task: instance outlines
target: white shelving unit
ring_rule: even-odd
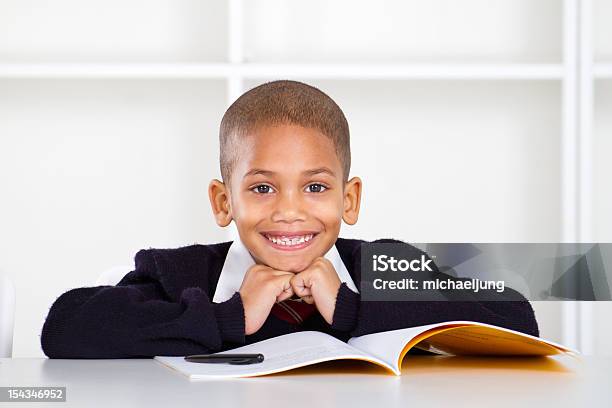
[[[199,1],[195,0],[147,2],[132,0],[124,18],[117,20],[104,9],[121,10],[125,2],[84,7],[75,0],[63,0],[58,7],[78,10],[73,16],[57,13],[47,20],[42,10],[21,16],[24,28],[0,28],[0,84],[9,84],[11,90],[31,81],[59,81],[91,84],[99,80],[106,84],[152,81],[164,87],[201,81],[224,82],[224,101],[217,101],[219,91],[211,94],[211,112],[218,112],[251,86],[269,79],[293,78],[327,85],[348,109],[349,121],[357,124],[355,129],[374,129],[361,124],[360,117],[367,114],[369,100],[359,101],[352,89],[377,83],[382,91],[366,91],[381,97],[397,92],[390,100],[418,108],[419,102],[411,94],[440,96],[455,102],[471,92],[462,83],[480,84],[476,93],[495,105],[498,92],[500,109],[510,109],[515,120],[527,120],[529,124],[515,130],[523,135],[516,143],[530,144],[543,128],[550,138],[542,137],[541,143],[552,142],[550,147],[537,147],[533,154],[558,150],[548,158],[558,167],[532,181],[517,180],[512,188],[519,190],[521,208],[509,216],[508,225],[515,229],[507,237],[487,235],[494,227],[474,236],[501,240],[582,242],[610,240],[610,236],[593,235],[594,213],[594,193],[603,187],[593,185],[593,112],[594,84],[612,79],[612,60],[594,60],[593,36],[599,45],[609,43],[598,38],[604,30],[593,32],[593,24],[603,21],[599,14],[593,22],[593,0],[506,0],[492,6],[489,0],[471,0],[458,4],[446,1],[383,1],[375,7],[366,2],[308,2],[308,6],[273,0]],[[588,305],[565,302],[563,307],[561,342],[589,353],[593,352],[593,313]],[[505,139],[502,145],[519,152],[527,149],[511,142],[513,127],[494,115],[484,126],[498,126]],[[528,221],[516,227],[522,211],[530,212],[529,193],[545,190]],[[27,30],[36,25],[42,31],[61,32],[52,38],[29,38]],[[376,146],[359,138],[355,154],[364,156]],[[10,0],[9,12],[0,17],[0,26],[13,20],[10,11],[19,10],[19,2]],[[542,109],[543,123],[530,113],[532,108],[517,106],[534,98],[534,109]],[[437,119],[423,110],[424,120],[413,128],[416,132]],[[489,206],[500,205],[512,189],[501,190]],[[417,146],[434,146],[444,153],[443,138]],[[137,22],[129,20],[140,14],[139,8],[153,11]],[[110,20],[117,24],[111,31],[99,34]],[[386,187],[373,186],[368,192],[384,194]],[[442,25],[456,30],[456,36],[443,32]],[[612,55],[612,49],[598,50],[596,55]],[[97,44],[99,55],[89,49],[88,42]],[[607,13],[609,6],[601,2],[595,5]],[[442,109],[451,114],[459,104]],[[424,241],[429,237],[423,234],[411,241]],[[142,28],[130,36],[126,36],[134,26]],[[475,167],[467,167],[463,171],[473,175]],[[377,227],[365,221],[364,230]],[[447,160],[453,160],[453,152],[445,152]],[[482,145],[484,139],[474,139],[475,146]],[[81,19],[85,22],[74,26],[73,19]],[[215,126],[221,117],[210,116]],[[71,27],[80,29],[79,35],[70,32]],[[461,236],[449,234],[445,241]],[[472,102],[473,109],[481,109],[477,102]],[[372,179],[382,179],[384,170]],[[544,216],[553,217],[548,221],[539,221]],[[455,230],[465,230],[459,222]],[[466,141],[471,128],[465,128]],[[401,208],[390,206],[385,212]],[[427,230],[425,223],[416,229]],[[382,161],[376,165],[386,170]],[[373,200],[368,205],[377,208]]]
[[[592,206],[590,238],[597,242],[612,242],[612,221],[605,216],[612,207],[612,191],[609,180],[612,173],[609,156],[612,151],[612,121],[612,61],[612,43],[610,39],[610,26],[609,22],[612,17],[612,2],[604,0],[590,0],[583,3],[584,40],[583,45],[585,51],[583,57],[585,69],[584,78],[585,83],[583,96],[584,100],[585,132],[592,155],[589,159],[591,175],[590,184],[591,191],[590,202],[584,204]],[[602,331],[600,322],[608,320],[610,313],[610,302],[583,303],[583,328],[585,335],[583,341],[583,350],[596,354],[611,341],[610,331]]]

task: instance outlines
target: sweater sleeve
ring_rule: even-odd
[[[502,295],[491,291],[485,293],[469,294],[470,299],[466,300],[466,295],[462,293],[459,301],[451,292],[448,301],[409,300],[403,301],[361,301],[360,295],[352,291],[343,283],[338,292],[332,324],[333,329],[349,332],[352,337],[378,332],[399,329],[455,320],[475,321],[500,326],[532,335],[538,336],[539,332],[533,309],[528,301],[519,293],[507,287]],[[440,272],[432,259],[430,265],[434,271],[433,277],[440,279],[462,280]],[[425,255],[427,260],[431,259],[425,252],[412,247],[416,253]],[[354,260],[359,263],[360,255]],[[491,300],[494,295],[499,300]],[[487,300],[480,300],[485,296]]]
[[[42,329],[41,343],[44,353],[51,358],[115,358],[152,357],[157,355],[176,356],[221,351],[226,343],[244,344],[244,311],[240,295],[237,291],[230,300],[220,303],[212,303],[207,294],[199,287],[188,287],[181,292],[179,301],[171,301],[158,281],[146,275],[146,262],[137,262],[136,269],[128,274],[115,286],[86,287],[73,289],[61,295],[52,305]]]

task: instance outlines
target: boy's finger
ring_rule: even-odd
[[[291,297],[294,293],[292,286],[290,282],[290,278],[285,276],[280,276],[276,278],[278,281],[280,291],[277,295],[277,302],[282,301]]]
[[[311,295],[310,288],[306,286],[306,283],[301,275],[302,274],[298,274],[293,277],[290,281],[291,287],[292,285],[293,290],[297,295],[301,297],[309,295]]]
[[[293,286],[293,290],[296,295],[300,297],[302,297],[312,295],[312,294],[309,288],[298,286]]]
[[[308,296],[304,296],[300,298],[305,302],[309,304],[314,304],[314,300],[313,296],[309,295]]]
[[[276,299],[276,303],[281,302],[290,298],[293,296],[293,291],[291,290],[287,291],[283,291]]]
[[[294,288],[294,292],[299,296],[302,298],[306,296],[312,296],[312,293],[310,288],[300,288],[299,291]]]

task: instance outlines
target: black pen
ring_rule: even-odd
[[[263,354],[257,353],[259,354],[214,354],[192,355],[186,356],[185,361],[200,363],[227,363],[237,365],[241,365],[259,363],[263,362],[264,358]]]

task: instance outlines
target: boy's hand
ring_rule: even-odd
[[[239,291],[242,300],[245,316],[245,335],[253,334],[259,330],[266,320],[275,302],[285,300],[294,295],[290,281],[294,276],[292,272],[279,271],[264,265],[255,264],[248,269],[246,273]]]
[[[335,309],[336,298],[341,284],[341,282],[333,265],[330,261],[323,257],[318,257],[313,261],[311,265],[301,272],[296,274],[291,278],[290,282],[293,292],[309,304],[315,304],[318,310],[321,314],[328,324],[332,324],[333,316]]]

